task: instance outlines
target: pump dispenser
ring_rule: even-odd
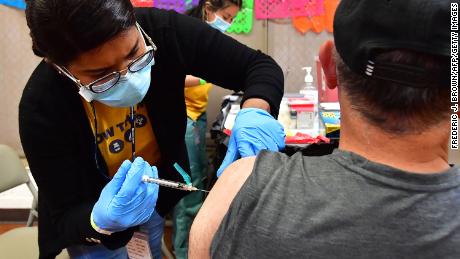
[[[301,69],[307,71],[304,79],[305,83],[305,87],[300,90],[300,94],[304,96],[306,100],[309,105],[313,106],[313,112],[305,114],[308,119],[307,125],[310,125],[306,128],[310,128],[316,134],[311,134],[313,135],[318,134],[319,124],[318,111],[319,101],[318,94],[318,90],[313,82],[314,82],[313,76],[311,75],[312,67],[304,67]]]
[[[311,101],[315,106],[315,111],[317,111],[318,101],[318,91],[316,87],[313,83],[314,80],[312,75],[311,74],[312,68],[310,67],[303,67],[302,70],[306,70],[306,74],[304,79],[305,83],[305,87],[300,90],[300,94],[304,95],[307,100]]]
[[[307,86],[307,89],[310,85],[311,87],[313,83],[313,75],[312,77],[311,72],[312,68],[310,67],[303,67],[302,70],[306,70],[306,74],[307,73],[304,80]]]

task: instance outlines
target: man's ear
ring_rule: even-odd
[[[326,80],[326,84],[328,88],[333,89],[338,86],[337,85],[337,79],[336,64],[334,59],[333,54],[335,47],[335,43],[329,40],[324,43],[323,44],[320,48],[319,54],[319,58],[325,75]]]

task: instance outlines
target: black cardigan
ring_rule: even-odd
[[[40,258],[54,257],[60,250],[73,244],[90,244],[86,238],[99,238],[106,247],[114,249],[125,245],[132,236],[133,228],[107,236],[98,233],[90,226],[90,214],[94,205],[107,181],[97,169],[94,157],[94,137],[77,88],[71,81],[61,76],[49,65],[42,61],[32,74],[24,90],[19,109],[19,121],[21,141],[33,175],[39,187],[39,236]],[[152,39],[158,48],[151,74],[151,85],[147,94],[142,103],[146,104],[153,128],[162,156],[162,161],[159,167],[159,177],[179,181],[180,177],[171,166],[177,161],[183,168],[189,168],[184,139],[186,124],[186,112],[184,100],[184,85],[185,75],[192,74],[213,83],[235,91],[244,90],[244,99],[259,98],[266,100],[270,105],[272,114],[276,116],[283,93],[283,77],[281,69],[270,57],[243,45],[198,20],[169,11],[164,11],[151,8],[141,8],[136,10],[136,16],[140,25]],[[156,209],[163,217],[186,193],[161,187]],[[97,151],[102,171],[108,173],[101,154]]]

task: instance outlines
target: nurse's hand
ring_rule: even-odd
[[[285,134],[283,126],[272,116],[267,111],[256,108],[244,108],[237,115],[230,139],[227,152],[222,164],[217,172],[217,176],[219,177],[225,169],[234,161],[242,157],[254,156],[258,154],[261,150],[265,149],[273,151],[279,151],[285,148]]]
[[[152,167],[145,161],[141,157],[137,157],[132,164],[129,160],[124,161],[111,181],[104,187],[98,200],[93,208],[91,216],[91,224],[96,231],[105,234],[122,231],[130,227],[139,225],[145,223],[151,216],[154,210],[158,196],[159,185],[142,182],[142,176],[147,175],[151,177],[158,178],[158,173],[156,167]]]

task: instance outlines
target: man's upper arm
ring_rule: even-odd
[[[196,258],[199,259],[210,258],[210,246],[213,238],[221,222],[228,210],[231,203],[249,176],[252,172],[255,160],[255,157],[247,157],[239,160],[230,165],[223,173],[214,186],[204,203],[193,223],[190,234],[189,243],[189,258],[192,259]]]

